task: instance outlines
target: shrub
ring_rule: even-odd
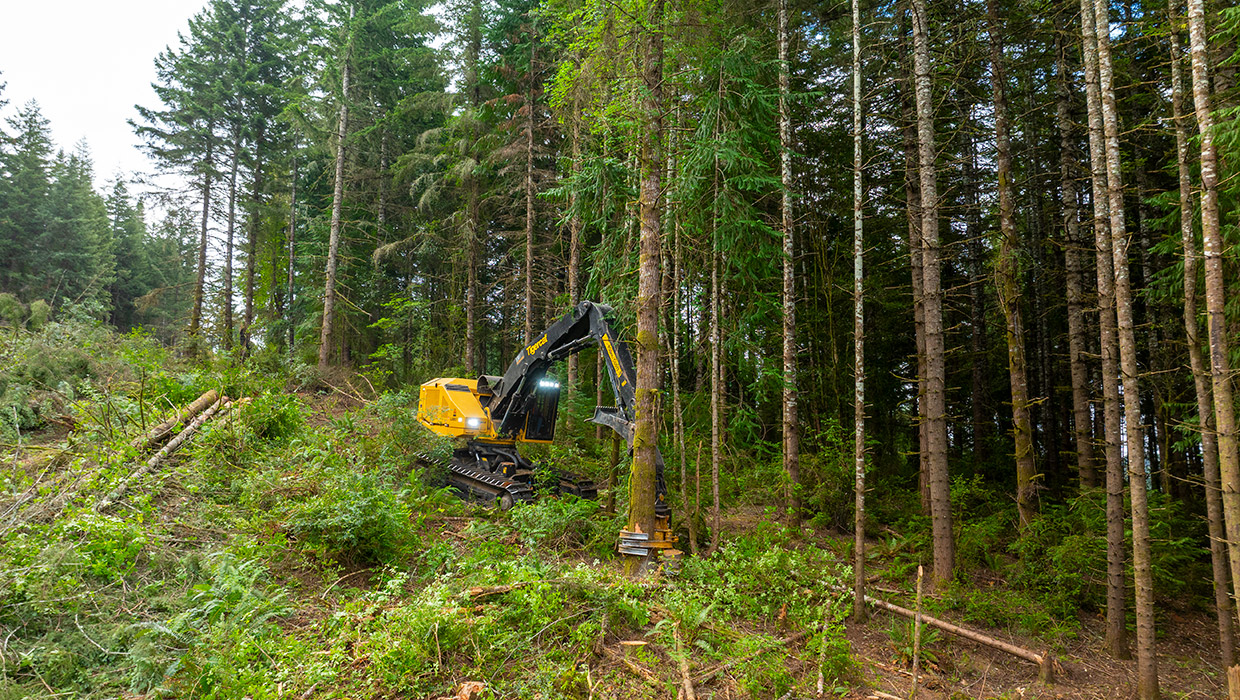
[[[376,475],[347,473],[342,476],[329,478],[324,484],[324,491],[298,508],[290,521],[291,531],[306,547],[325,556],[360,563],[391,562],[399,553],[410,536],[407,510],[387,486]]]
[[[525,543],[531,547],[544,546],[564,548],[587,545],[594,537],[599,525],[592,517],[600,510],[598,502],[569,495],[559,498],[544,498],[532,503],[518,503],[508,512],[511,521]]]
[[[69,536],[78,535],[76,549],[88,571],[93,575],[108,581],[121,579],[134,570],[137,558],[148,541],[139,523],[124,521],[115,516],[82,511],[64,524],[64,533]]]
[[[246,425],[257,439],[284,444],[300,432],[304,423],[304,417],[301,411],[298,399],[294,396],[283,394],[268,393],[258,396],[243,412]]]

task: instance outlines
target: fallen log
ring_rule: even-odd
[[[691,678],[690,669],[687,656],[684,649],[678,623],[674,623],[673,628],[673,634],[677,649],[677,660],[682,681],[683,692],[685,700],[697,700],[695,689]]]
[[[132,482],[155,469],[166,457],[174,452],[185,442],[197,432],[201,426],[223,408],[227,408],[232,403],[225,397],[217,399],[210,407],[201,413],[183,430],[179,433],[141,467],[123,480],[102,500],[94,508],[94,512],[100,512],[112,505],[124,495]]]
[[[1049,653],[1039,654],[1023,648],[953,624],[922,613],[920,616],[921,622],[938,628],[955,635],[1004,652],[1033,663],[1039,667],[1039,679],[1044,683],[1053,684],[1053,660]],[[916,612],[888,602],[867,596],[864,601],[878,607],[911,619],[918,617]]]
[[[141,453],[163,442],[170,437],[178,426],[195,417],[215,403],[219,398],[218,393],[213,389],[204,393],[194,401],[183,408],[174,416],[152,428],[146,435],[139,437],[132,441],[131,445]]]

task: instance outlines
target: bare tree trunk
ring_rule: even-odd
[[[291,359],[294,355],[295,327],[292,310],[294,299],[294,280],[296,235],[297,191],[297,181],[298,173],[296,156],[292,162],[290,197],[290,210],[287,246],[287,289],[285,309],[285,321],[287,325],[288,354]]]
[[[534,171],[534,106],[533,71],[534,49],[535,43],[531,36],[530,47],[531,73],[526,101],[526,148],[527,152],[525,178],[526,211],[525,290],[525,314],[524,341],[527,345],[533,342],[534,334],[534,285],[535,265],[534,261],[536,221],[534,203],[535,198]]]
[[[1144,427],[1148,442],[1146,452],[1151,478],[1156,474],[1160,490],[1170,497],[1172,489],[1166,456],[1161,444],[1162,431],[1163,399],[1159,379],[1159,325],[1156,321],[1159,305],[1156,299],[1147,296],[1145,304],[1145,319],[1149,377],[1145,384],[1151,405],[1150,421]],[[1150,225],[1153,215],[1149,210],[1146,198],[1152,193],[1146,168],[1136,167],[1134,172],[1138,198],[1138,224],[1140,261],[1142,273],[1142,285],[1150,289],[1153,272]]]
[[[928,472],[928,460],[926,406],[925,392],[927,367],[926,363],[923,273],[923,260],[921,236],[921,197],[918,176],[917,125],[915,113],[915,99],[911,71],[905,83],[904,111],[905,115],[903,132],[905,157],[905,193],[908,227],[912,297],[914,316],[914,332],[917,372],[917,410],[919,485],[920,502],[923,514],[928,516],[931,512]]]
[[[188,336],[195,337],[200,334],[205,294],[205,283],[207,264],[208,234],[211,204],[213,165],[213,139],[208,139],[207,148],[203,162],[204,168],[202,184],[202,210],[197,262],[197,268],[192,311],[188,332]],[[214,123],[206,125],[209,134],[214,128]]]
[[[467,190],[467,213],[465,225],[465,237],[467,277],[465,306],[466,318],[465,341],[465,366],[468,373],[485,372],[485,362],[480,363],[476,354],[477,342],[477,269],[478,265],[477,230],[479,223],[479,202],[478,183],[471,177]]]
[[[720,313],[722,305],[720,299],[722,288],[720,276],[721,254],[716,224],[712,248],[710,333],[711,337],[710,363],[711,379],[710,395],[711,413],[711,458],[713,503],[712,507],[711,540],[707,553],[708,556],[716,552],[720,544],[720,515],[719,468],[722,455],[722,427],[721,423],[722,383],[722,362]]]
[[[233,268],[237,189],[236,184],[239,166],[241,134],[240,126],[235,126],[233,132],[229,185],[228,204],[222,299],[223,346],[226,351],[232,349],[234,328],[233,311]]]
[[[797,374],[795,328],[794,237],[792,205],[792,128],[788,102],[790,83],[788,52],[788,0],[779,0],[778,7],[779,101],[779,125],[781,148],[783,263],[782,295],[783,303],[783,385],[782,408],[783,434],[783,461],[789,484],[787,495],[790,525],[798,528],[800,521],[801,501],[799,489],[799,441],[797,417]]]
[[[681,389],[680,359],[681,349],[681,268],[682,262],[680,222],[678,217],[673,229],[672,289],[671,298],[671,331],[672,335],[671,350],[672,359],[671,386],[673,405],[673,421],[674,439],[680,456],[681,502],[688,525],[692,550],[696,552],[696,536],[695,509],[689,509],[689,495],[687,475],[687,461]]]
[[[654,0],[648,11],[643,42],[642,78],[645,90],[641,105],[645,120],[640,151],[641,167],[640,210],[639,285],[637,304],[637,372],[636,385],[637,407],[633,441],[634,460],[630,480],[629,530],[654,533],[656,508],[657,395],[661,373],[660,368],[658,330],[661,283],[661,172],[664,165],[661,153],[662,122],[663,46],[663,0]],[[640,572],[640,562],[631,561],[626,564],[627,573],[634,575]]]
[[[853,273],[854,319],[854,448],[855,509],[854,518],[854,592],[853,619],[860,622],[866,617],[865,598],[865,403],[864,323],[864,267],[863,214],[864,199],[863,178],[862,86],[859,0],[852,0],[851,7],[852,14],[853,132],[853,208],[854,228],[853,245],[854,267]]]
[[[1129,659],[1125,610],[1124,476],[1120,446],[1120,421],[1116,321],[1114,313],[1114,287],[1113,262],[1108,222],[1110,217],[1107,190],[1107,172],[1099,84],[1092,0],[1081,0],[1082,52],[1084,61],[1090,149],[1099,313],[1101,367],[1104,410],[1107,506],[1107,613],[1106,638],[1108,650],[1117,659]]]
[[[1107,0],[1095,0],[1095,36],[1097,45],[1100,93],[1105,137],[1116,312],[1123,388],[1129,487],[1132,515],[1133,563],[1136,591],[1135,600],[1138,667],[1138,696],[1144,700],[1158,698],[1159,694],[1155,648],[1154,607],[1144,445],[1142,431],[1135,334],[1128,264],[1128,239],[1125,224],[1117,106],[1113,86],[1109,31],[1110,24]]]
[[[569,305],[574,308],[581,302],[580,279],[581,253],[581,219],[578,209],[576,188],[571,189],[569,206],[572,213],[570,221],[570,250],[568,274]],[[575,101],[573,122],[571,131],[572,169],[574,174],[579,174],[582,168],[580,145],[580,119],[576,116],[580,113]],[[574,391],[578,382],[579,366],[579,355],[575,353],[568,358],[567,378],[570,391]]]
[[[929,23],[924,0],[912,0],[913,33],[922,225],[921,229],[926,368],[926,390],[927,466],[930,495],[934,562],[933,576],[936,587],[943,587],[951,580],[954,567],[954,550],[947,455],[945,356],[942,302],[943,293],[940,281],[940,250],[938,226],[938,199],[936,183],[935,142],[932,85],[929,49]]]
[[[341,67],[342,88],[338,119],[337,148],[335,163],[335,175],[330,225],[329,242],[324,299],[324,306],[320,338],[318,366],[321,371],[326,370],[330,363],[333,338],[334,310],[336,298],[336,277],[341,229],[344,188],[345,163],[347,155],[346,144],[349,114],[348,105],[352,42],[351,37]]]
[[[1240,454],[1238,450],[1234,402],[1229,362],[1225,306],[1227,293],[1223,275],[1223,237],[1221,232],[1218,193],[1218,156],[1214,138],[1214,121],[1211,109],[1208,75],[1207,31],[1203,0],[1187,0],[1194,103],[1200,135],[1201,199],[1207,321],[1215,420],[1218,442],[1220,479],[1232,585],[1240,598]],[[1234,694],[1240,691],[1233,686],[1229,689]]]
[[[1071,379],[1076,457],[1081,486],[1085,488],[1093,488],[1097,482],[1090,407],[1088,368],[1085,359],[1087,344],[1087,333],[1084,315],[1085,297],[1081,249],[1083,244],[1080,230],[1076,183],[1073,173],[1075,165],[1070,107],[1070,79],[1067,68],[1066,47],[1062,37],[1062,15],[1056,13],[1056,65],[1058,77],[1057,104],[1057,120],[1060,136],[1061,197],[1066,240],[1064,246],[1070,375]]]
[[[241,333],[241,345],[244,356],[248,356],[251,349],[251,330],[254,320],[256,273],[256,261],[258,257],[258,240],[260,233],[263,178],[264,133],[260,126],[256,134],[255,151],[256,155],[251,190],[251,201],[252,211],[249,230],[246,243],[246,251],[247,255],[243,318]],[[273,275],[272,287],[277,288]]]
[[[1215,603],[1219,631],[1221,663],[1225,669],[1235,663],[1234,638],[1226,539],[1220,481],[1220,471],[1212,392],[1201,348],[1198,323],[1197,290],[1199,259],[1195,244],[1194,209],[1189,160],[1189,131],[1183,111],[1182,47],[1178,30],[1169,31],[1171,42],[1172,113],[1175,126],[1179,185],[1180,224],[1184,264],[1184,322],[1201,432],[1202,455]],[[1169,0],[1169,14],[1174,25],[1178,16],[1178,0]]]
[[[1027,527],[1036,515],[1035,468],[1034,461],[1023,322],[1016,255],[1019,242],[1014,219],[1014,196],[1011,182],[1012,159],[1006,98],[1005,76],[999,12],[996,0],[988,0],[988,29],[991,59],[991,79],[996,137],[996,161],[1000,239],[996,269],[996,286],[1006,325],[1009,376],[1011,390],[1016,469],[1016,495],[1021,529]]]

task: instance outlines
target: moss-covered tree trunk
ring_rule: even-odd
[[[639,251],[639,285],[637,302],[636,383],[637,412],[633,443],[634,456],[630,479],[629,530],[653,534],[655,527],[657,428],[657,394],[661,376],[658,333],[661,287],[661,173],[664,166],[661,150],[662,130],[663,0],[654,0],[647,9],[642,50],[642,79],[644,90],[642,109],[644,122],[639,153],[641,178],[639,197],[640,236]],[[642,562],[631,560],[626,563],[626,574],[635,575],[643,570]]]

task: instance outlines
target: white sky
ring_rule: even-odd
[[[79,140],[85,138],[94,158],[96,181],[100,186],[119,172],[126,176],[153,169],[150,162],[137,147],[139,141],[126,121],[137,116],[133,105],[160,106],[149,84],[155,79],[154,58],[167,46],[177,46],[177,31],[187,31],[189,18],[205,6],[208,0],[3,0],[0,4],[0,81],[8,84],[1,97],[10,103],[1,113],[6,118],[31,99],[36,99],[50,124],[57,147],[70,151]]]

